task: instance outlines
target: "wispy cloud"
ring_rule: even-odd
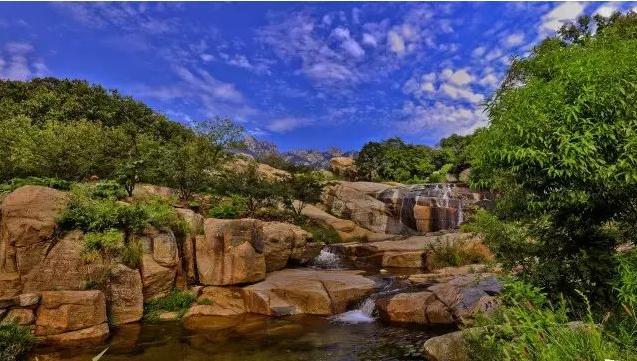
[[[24,80],[45,75],[49,71],[43,60],[36,56],[33,45],[25,42],[9,42],[4,45],[0,51],[0,78],[15,80]]]

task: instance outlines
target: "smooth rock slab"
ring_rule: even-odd
[[[375,287],[374,281],[362,276],[360,271],[293,269],[287,269],[269,273],[265,281],[243,288],[247,312],[266,315],[277,316],[299,314],[329,315],[340,313],[372,292]]]
[[[184,317],[201,316],[227,316],[243,314],[246,310],[242,289],[234,287],[222,287],[210,286],[203,289],[197,299],[197,303],[190,308]]]

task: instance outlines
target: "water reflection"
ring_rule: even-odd
[[[170,360],[197,361],[248,361],[337,360],[341,361],[358,360],[372,361],[407,360],[422,360],[419,350],[423,342],[435,333],[426,330],[382,325],[377,323],[347,324],[332,322],[327,318],[311,316],[297,316],[282,318],[271,318],[255,315],[244,315],[236,317],[200,317],[178,322],[129,325],[115,330],[109,342],[110,348],[100,361],[141,360],[166,361]],[[31,355],[30,360],[46,361],[51,360],[66,360],[71,361],[90,360],[107,346],[102,345],[88,349],[49,350],[41,348]]]

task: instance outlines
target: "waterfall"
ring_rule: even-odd
[[[368,297],[359,305],[358,309],[353,310],[349,311],[333,316],[332,319],[333,321],[351,324],[366,323],[370,323],[375,321],[375,318],[373,317],[373,313],[375,309],[375,301],[372,297]]]
[[[326,269],[330,269],[343,268],[342,260],[339,255],[335,254],[324,248],[321,250],[319,255],[315,258],[313,260],[311,264],[316,267]]]

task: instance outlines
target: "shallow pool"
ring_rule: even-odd
[[[128,360],[161,361],[177,360],[192,361],[206,360],[223,361],[352,360],[374,361],[379,360],[422,360],[419,350],[426,339],[434,335],[441,334],[443,330],[432,330],[384,325],[377,322],[350,324],[338,322],[326,317],[302,316],[275,318],[253,315],[245,315],[238,317],[207,317],[193,318],[180,322],[134,324],[114,330],[111,337],[106,344],[95,347],[68,349],[64,350],[40,348],[31,354],[29,359],[41,361],[56,360],[90,360],[108,346],[109,348],[100,361]]]

